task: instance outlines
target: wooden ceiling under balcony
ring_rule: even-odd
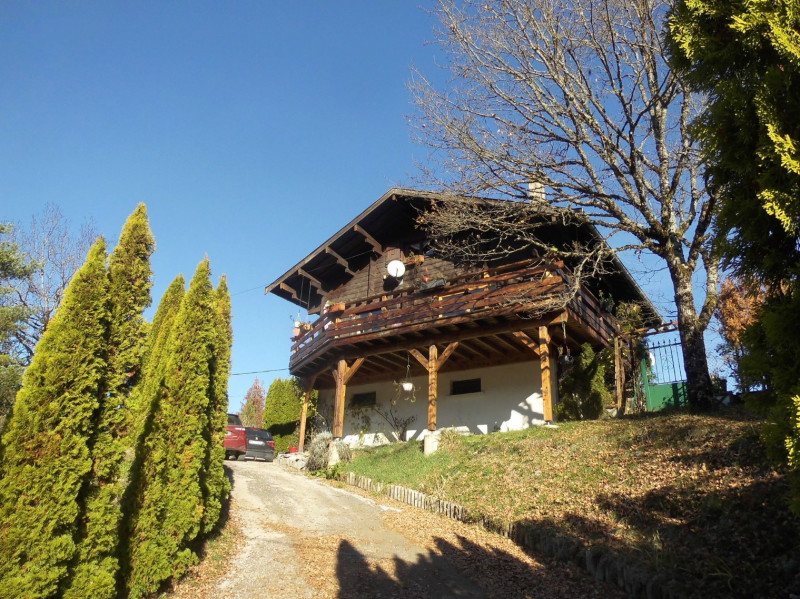
[[[408,353],[415,348],[427,356],[428,347],[434,342],[441,350],[451,341],[459,341],[458,347],[439,372],[450,372],[529,361],[538,373],[539,363],[531,345],[538,343],[538,324],[530,321],[512,323],[512,319],[490,319],[469,326],[457,325],[431,328],[423,332],[399,335],[391,340],[355,343],[337,355],[347,359],[366,358],[349,385],[355,385],[381,381],[400,380],[405,377],[407,365],[410,365],[411,376],[427,376],[427,371]],[[334,388],[335,384],[329,368],[323,367],[317,378],[316,389]],[[553,327],[553,343],[563,344],[563,338],[558,327]],[[527,338],[520,335],[523,331]],[[296,372],[299,377],[303,372]]]

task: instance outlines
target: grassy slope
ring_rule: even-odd
[[[419,442],[362,451],[346,469],[376,480],[404,485],[462,504],[475,519],[486,516],[495,521],[533,523],[599,544],[679,580],[690,595],[761,597],[785,596],[800,586],[800,536],[797,522],[786,508],[786,480],[782,470],[768,466],[759,438],[761,422],[736,409],[712,416],[666,414],[624,419],[560,424],[557,429],[538,427],[518,432],[464,437],[444,436],[438,452],[425,459]]]

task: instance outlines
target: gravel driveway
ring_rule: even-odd
[[[373,499],[355,489],[345,489],[270,462],[226,462],[233,472],[232,515],[240,524],[245,540],[232,559],[225,575],[205,588],[199,598],[265,599],[346,598],[467,598],[586,597],[611,598],[624,596],[616,588],[595,582],[582,570],[525,553],[512,542],[484,530],[382,498]]]

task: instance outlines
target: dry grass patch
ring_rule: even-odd
[[[383,480],[381,472],[392,472],[392,481],[462,504],[474,519],[487,518],[499,524],[520,523],[536,525],[590,543],[603,545],[626,557],[680,582],[688,595],[757,597],[784,596],[800,588],[800,540],[797,523],[786,507],[786,472],[768,463],[758,436],[762,422],[742,411],[733,409],[714,415],[663,414],[623,419],[561,424],[557,429],[535,428],[518,432],[466,437],[446,436],[435,460],[425,465],[420,449],[392,448],[362,454],[347,468],[376,480]],[[413,473],[403,480],[406,468]]]

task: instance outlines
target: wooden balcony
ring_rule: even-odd
[[[571,275],[562,263],[539,265],[517,263],[493,269],[465,274],[441,286],[428,289],[402,289],[334,306],[294,340],[290,362],[290,373],[301,377],[325,372],[339,359],[351,359],[403,352],[428,345],[495,336],[506,336],[505,345],[519,344],[512,336],[517,331],[537,331],[540,324],[558,324],[553,333],[565,344],[562,331],[567,331],[568,342],[574,346],[587,341],[596,346],[607,345],[618,330],[617,319],[601,309],[598,301],[588,290],[580,289],[570,300],[569,295]],[[517,349],[530,357],[530,352],[520,345]]]

